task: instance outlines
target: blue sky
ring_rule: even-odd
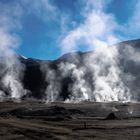
[[[140,3],[138,0],[19,0],[0,0],[0,7],[1,17],[6,17],[7,20],[3,20],[0,24],[1,28],[5,28],[9,35],[16,38],[19,42],[17,46],[14,50],[18,53],[27,57],[31,57],[41,59],[49,59],[53,60],[59,57],[64,53],[75,51],[86,51],[94,49],[95,45],[94,41],[100,41],[111,44],[125,40],[139,38],[140,24],[139,26],[140,13],[139,15]],[[110,29],[103,29],[99,34],[97,28],[102,28],[102,26]],[[99,26],[94,20],[94,18],[99,19]],[[97,35],[93,34],[94,30],[96,30]],[[90,29],[86,28],[90,26]]]

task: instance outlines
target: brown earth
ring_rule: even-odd
[[[46,104],[39,102],[27,102],[15,103],[6,101],[8,102],[0,102],[0,140],[60,140],[120,140],[118,139],[125,140],[140,140],[140,103],[119,103],[115,102],[111,103],[101,103],[85,102],[77,104],[54,103]]]

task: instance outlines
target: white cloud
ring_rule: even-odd
[[[138,3],[136,5],[135,10],[133,15],[130,19],[129,24],[130,30],[132,30],[134,32],[140,31],[140,1],[138,1]]]
[[[140,29],[140,2],[139,0],[135,0],[134,3],[135,3],[134,10],[129,12],[133,12],[132,16],[131,16],[126,24],[120,25],[120,29],[122,33],[123,32],[125,36],[121,37],[124,38],[126,41],[126,38],[132,39],[129,37],[139,37]]]
[[[23,0],[22,3],[22,4],[24,11],[25,14],[34,14],[40,18],[42,20],[46,22],[49,22],[47,21],[54,19],[52,20],[57,20],[56,15],[58,15],[58,11],[59,12],[57,8],[53,5],[52,5],[50,0]]]
[[[96,47],[100,44],[96,44],[97,40],[102,42],[107,45],[108,44],[112,44],[119,40],[117,38],[115,35],[114,31],[116,30],[117,26],[117,24],[113,15],[109,14],[106,14],[103,9],[106,6],[104,2],[102,1],[94,1],[89,0],[88,2],[87,0],[87,4],[83,10],[83,15],[85,18],[84,22],[82,23],[76,28],[68,32],[66,36],[64,36],[61,42],[62,50],[63,53],[71,51],[74,51],[78,49],[79,45],[84,44],[90,48],[90,49]],[[92,4],[94,6],[91,6],[91,2]]]

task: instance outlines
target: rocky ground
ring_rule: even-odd
[[[0,140],[39,140],[37,139],[44,140],[119,140],[117,139],[126,140],[140,140],[140,103],[116,103],[118,102],[110,103],[99,103],[85,102],[77,104],[66,103],[52,103],[46,104],[39,102],[30,102],[24,101],[20,103],[15,103],[6,101],[8,102],[0,102]]]

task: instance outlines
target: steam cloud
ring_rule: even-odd
[[[45,75],[47,75],[46,81],[50,81],[50,83],[46,90],[46,97],[47,101],[52,101],[57,101],[60,95],[61,89],[60,84],[62,79],[70,76],[73,80],[72,84],[69,85],[68,90],[71,93],[65,101],[68,102],[78,102],[86,100],[101,102],[106,101],[125,101],[123,102],[133,101],[138,99],[138,92],[132,94],[132,89],[128,88],[135,81],[136,77],[130,73],[125,73],[123,68],[121,66],[122,55],[120,55],[120,51],[125,51],[124,55],[128,54],[130,56],[125,56],[125,60],[131,59],[134,61],[138,61],[136,55],[140,55],[133,51],[132,46],[128,46],[121,48],[118,46],[108,44],[114,44],[120,40],[120,38],[116,36],[115,32],[118,27],[120,27],[115,20],[114,16],[105,12],[106,4],[100,0],[96,1],[88,0],[87,2],[83,1],[86,5],[82,12],[85,19],[84,22],[74,29],[69,31],[62,36],[61,45],[62,49],[62,53],[70,52],[75,51],[82,45],[88,46],[88,50],[94,49],[93,53],[90,53],[83,61],[82,67],[77,65],[80,63],[78,57],[71,58],[75,61],[69,62],[64,62],[60,63],[58,68],[59,74],[54,72],[51,68],[47,68],[49,72]],[[88,72],[92,77],[89,78],[92,83],[88,83],[87,76]],[[50,100],[50,94],[54,96]],[[61,75],[60,77],[57,75]]]
[[[0,77],[2,88],[1,90],[0,88],[0,96],[1,100],[2,100],[8,97],[17,100],[21,98],[26,92],[23,87],[21,83],[22,78],[24,69],[24,66],[21,65],[17,58],[18,57],[15,53],[14,50],[19,46],[20,42],[19,38],[15,33],[16,30],[20,29],[20,26],[19,19],[21,15],[21,11],[19,6],[17,5],[6,5],[2,3],[0,3],[1,10],[0,11],[0,54],[0,58],[1,68],[0,73],[1,77]]]
[[[111,45],[121,40],[121,36],[117,36],[116,31],[119,28],[125,31],[127,27],[129,31],[133,29],[132,28],[133,22],[137,23],[137,16],[136,14],[140,4],[136,7],[136,11],[130,22],[126,26],[122,27],[116,22],[115,17],[111,14],[105,12],[107,4],[111,2],[111,0],[106,1],[102,0],[81,0],[84,6],[80,12],[84,21],[77,26],[70,30],[66,26],[68,21],[64,19],[68,18],[62,18],[62,26],[65,25],[62,30],[62,34],[58,41],[60,43],[62,54],[75,51],[82,46],[87,46],[86,50],[95,50],[89,53],[86,57],[81,58],[77,53],[77,55],[73,54],[68,61],[64,62],[58,63],[56,72],[49,64],[42,63],[40,69],[45,75],[46,83],[47,81],[44,101],[48,102],[59,101],[65,100],[65,102],[78,102],[87,100],[100,102],[107,101],[131,101],[136,100],[140,97],[139,94],[139,89],[135,88],[134,82],[138,78],[133,74],[133,71],[129,73],[123,72],[126,70],[120,65],[128,66],[128,62],[133,62],[138,65],[140,64],[139,55],[138,51],[134,50],[131,46],[128,46],[121,48],[115,45]],[[33,12],[41,18],[44,22],[48,22],[52,17],[56,18],[57,13],[59,13],[58,9],[54,6],[50,4],[49,0],[41,0],[40,2],[31,0],[24,0],[20,3],[13,2],[15,3],[8,5],[0,2],[0,20],[0,59],[1,63],[0,78],[0,82],[2,89],[0,89],[0,99],[2,100],[7,97],[18,99],[26,95],[26,89],[23,88],[22,84],[22,80],[25,67],[18,61],[18,57],[15,53],[15,49],[20,46],[20,39],[16,32],[22,28],[22,23],[21,25],[20,18],[25,14],[29,14]],[[71,79],[70,83],[67,88],[68,95],[64,99],[61,95],[63,83],[64,85],[67,80],[65,81],[62,80],[70,77]],[[48,12],[54,13],[53,16],[48,16]],[[31,5],[29,10],[26,9],[27,5]],[[135,26],[139,28],[139,23]],[[130,85],[133,87],[130,90]],[[21,3],[23,7],[20,5]],[[112,44],[109,46],[107,45]]]
[[[0,91],[0,100],[4,100],[8,98],[19,100],[25,95],[27,94],[27,90],[23,88],[22,81],[24,75],[25,67],[24,65],[20,63],[19,59],[20,55],[19,57],[15,52],[15,51],[21,44],[20,36],[16,33],[22,29],[22,18],[30,14],[34,14],[40,17],[41,20],[45,20],[43,21],[46,22],[53,17],[55,18],[55,14],[53,14],[53,16],[48,16],[50,12],[55,13],[55,7],[50,4],[49,0],[42,0],[38,1],[30,0],[24,0],[20,1],[11,1],[3,2],[5,1],[0,2],[0,67],[0,82],[1,86]],[[30,4],[30,8],[26,8],[29,6]]]
[[[66,102],[76,102],[85,101],[87,100],[100,102],[117,101],[124,102],[133,101],[138,99],[138,97],[139,96],[135,97],[137,92],[135,93],[130,91],[130,88],[135,79],[133,75],[129,73],[125,73],[123,68],[121,66],[121,55],[119,55],[119,53],[118,46],[114,46],[110,47],[106,46],[102,46],[91,52],[87,55],[88,56],[83,58],[83,64],[81,64],[80,59],[76,56],[75,58],[73,55],[74,61],[72,62],[62,62],[58,65],[58,69],[57,72],[50,68],[51,67],[43,68],[44,71],[46,68],[46,81],[50,83],[47,87],[46,92],[46,101],[49,102],[61,100],[60,97],[61,90],[62,84],[62,79],[69,77],[71,78],[73,82],[69,84],[68,90],[70,94],[71,93],[65,101]],[[128,54],[128,50],[124,53]],[[92,77],[87,77],[90,76]]]

